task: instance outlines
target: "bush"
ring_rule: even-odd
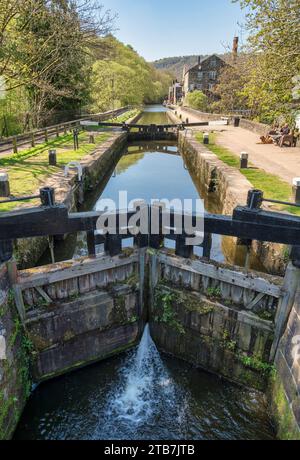
[[[208,97],[201,91],[197,90],[190,93],[188,93],[185,99],[185,103],[191,108],[204,111],[208,109],[209,102]]]

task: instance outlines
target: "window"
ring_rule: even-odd
[[[203,79],[203,72],[201,71],[199,72],[198,73],[198,79],[201,80]]]
[[[216,80],[217,76],[217,71],[210,71],[209,74],[209,78],[213,80]]]
[[[213,90],[215,85],[213,83],[209,83],[209,91],[212,91]]]
[[[203,88],[203,84],[198,84],[197,87],[198,90],[202,90]]]
[[[212,67],[216,67],[217,63],[217,61],[216,57],[214,57],[211,59],[211,63]]]

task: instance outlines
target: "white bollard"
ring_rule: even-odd
[[[241,152],[240,159],[240,169],[247,169],[248,167],[249,154],[246,152]]]
[[[48,154],[49,164],[51,166],[56,166],[57,164],[57,153],[55,149],[51,149],[53,150],[49,150]]]
[[[209,143],[209,133],[204,133],[203,136],[203,143],[206,145],[210,144]]]
[[[10,195],[10,188],[8,174],[3,172],[1,173],[0,174],[0,196],[3,197],[9,197]]]
[[[296,204],[300,204],[300,177],[298,177],[293,179],[293,187],[294,199]]]

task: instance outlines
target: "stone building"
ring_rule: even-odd
[[[176,81],[177,82],[173,82],[173,84],[169,89],[168,102],[169,104],[173,104],[175,105],[182,101],[183,93],[183,89],[181,84]]]
[[[184,68],[183,75],[183,90],[184,96],[188,93],[198,89],[208,96],[212,96],[212,92],[214,88],[217,83],[221,70],[227,65],[224,60],[219,57],[214,55],[208,57],[201,61],[200,56],[196,65],[189,69]]]

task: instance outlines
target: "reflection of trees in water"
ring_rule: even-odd
[[[181,155],[178,151],[177,145],[175,142],[173,145],[168,142],[167,143],[161,142],[138,142],[140,143],[129,145],[126,151],[125,150],[121,159],[116,167],[115,171],[117,175],[125,172],[132,166],[139,163],[144,157],[144,153],[162,153],[179,156]]]
[[[116,167],[116,174],[120,174],[125,172],[132,166],[139,163],[144,157],[144,154],[140,153],[142,154],[132,154],[124,155],[121,159]]]
[[[163,112],[144,112],[141,118],[139,119],[138,124],[165,124],[171,123],[167,115],[167,112],[161,111]]]

